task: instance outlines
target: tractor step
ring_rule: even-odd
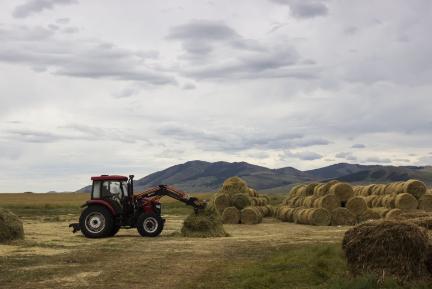
[[[69,228],[73,227],[71,228],[73,228],[73,232],[71,233],[77,233],[75,232],[80,231],[80,227],[79,223],[71,223],[70,225],[69,223]]]

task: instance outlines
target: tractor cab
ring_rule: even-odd
[[[133,195],[133,175],[129,176],[129,178],[125,176],[113,175],[103,175],[91,177],[92,182],[91,200],[103,200],[108,202],[117,213],[123,212],[125,206],[130,206]]]

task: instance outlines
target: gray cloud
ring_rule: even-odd
[[[301,134],[291,133],[280,134],[260,133],[240,133],[235,130],[220,130],[206,131],[182,126],[166,124],[157,130],[160,135],[182,141],[192,142],[199,145],[201,149],[212,151],[241,151],[255,148],[260,149],[280,149],[306,147],[315,146],[327,145],[330,143],[327,139],[319,138],[307,137]]]
[[[328,14],[328,8],[325,2],[327,1],[319,0],[270,0],[270,1],[281,4],[288,5],[291,13],[293,17],[300,18],[311,18],[319,16],[323,16]]]
[[[282,157],[283,159],[292,158],[296,158],[302,160],[317,160],[322,158],[323,156],[317,153],[309,151],[304,151],[296,152],[286,151]]]
[[[185,83],[182,87],[182,89],[187,90],[192,90],[196,89],[196,88],[195,84],[191,83]]]
[[[16,7],[13,12],[13,16],[17,18],[24,18],[29,16],[43,11],[44,10],[52,10],[55,6],[62,5],[68,5],[78,3],[78,1],[76,0],[27,0],[27,1],[20,5],[16,6]]]
[[[363,144],[354,144],[353,143],[352,148],[362,149],[367,147]]]
[[[40,27],[15,26],[8,29],[0,29],[0,39],[2,43],[0,50],[0,62],[4,62],[31,66],[36,71],[48,71],[53,74],[87,78],[105,78],[117,80],[130,80],[155,85],[176,84],[175,78],[163,72],[158,71],[146,62],[150,59],[155,59],[158,55],[156,51],[149,51],[131,50],[119,47],[109,43],[94,40],[72,41],[58,37],[54,31]]]
[[[168,35],[168,39],[180,42],[185,53],[181,58],[185,63],[179,71],[184,76],[196,79],[208,79],[287,78],[311,79],[316,77],[318,70],[309,60],[306,65],[296,50],[285,42],[277,43],[268,43],[251,39],[246,39],[229,26],[222,22],[203,20],[196,20],[186,24],[173,27]]]
[[[374,163],[381,163],[386,164],[391,163],[391,160],[388,158],[372,157],[370,157],[365,159],[365,162]]]
[[[348,152],[340,152],[335,155],[336,158],[339,158],[351,161],[356,161],[357,159],[357,157],[352,154],[354,153]]]

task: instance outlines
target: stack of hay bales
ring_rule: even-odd
[[[265,195],[260,195],[253,189],[248,187],[247,183],[239,177],[231,177],[224,181],[222,188],[214,195],[212,203],[221,216],[224,224],[254,224],[261,223],[263,217],[272,216],[274,211],[272,206],[269,205],[269,197]]]
[[[24,233],[23,224],[21,220],[16,215],[9,211],[4,209],[0,208],[0,243],[6,242],[19,239],[24,239]]]
[[[282,206],[277,209],[276,217],[283,221],[314,225],[352,225],[356,223],[358,218],[367,212],[367,206],[365,200],[355,196],[352,188],[349,184],[332,180],[325,183],[319,183],[301,184],[293,187],[290,191],[288,196],[283,202]]]
[[[366,274],[375,276],[379,279],[390,276],[402,282],[430,278],[431,252],[430,241],[426,230],[410,222],[382,220],[367,222],[348,230],[345,234],[342,245],[347,261],[348,267],[354,276]]]
[[[432,195],[424,183],[418,180],[410,180],[403,182],[396,182],[388,184],[373,184],[365,186],[358,186],[354,187],[354,194],[365,199],[370,210],[380,215],[381,218],[392,219],[402,217],[408,217],[408,212],[412,215],[419,214],[423,216],[428,212],[432,212]]]

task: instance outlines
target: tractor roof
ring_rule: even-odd
[[[117,175],[102,175],[100,176],[93,176],[92,175],[91,180],[96,181],[127,181],[129,177]]]

